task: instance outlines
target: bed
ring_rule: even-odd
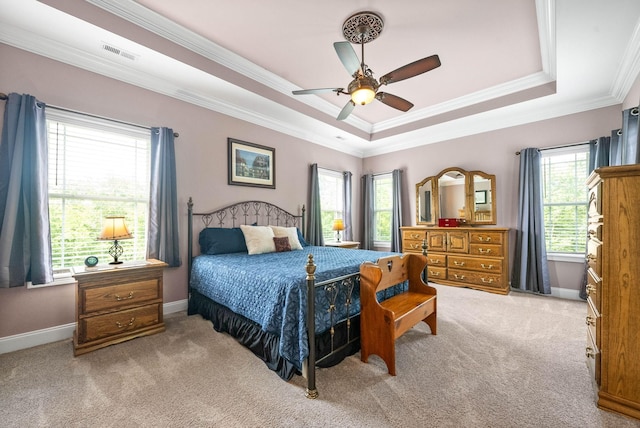
[[[211,321],[216,331],[228,333],[249,349],[285,381],[298,374],[307,377],[307,398],[318,397],[315,381],[315,367],[331,367],[359,350],[359,267],[363,261],[375,261],[379,258],[394,253],[307,245],[301,232],[304,228],[304,206],[301,215],[295,215],[267,202],[257,201],[240,202],[211,212],[197,213],[193,211],[193,202],[190,197],[188,204],[188,251],[189,315],[198,314]],[[387,298],[405,289],[404,284],[387,291],[381,298]],[[260,248],[270,239],[275,242],[276,251]],[[202,219],[200,228],[194,232],[194,218]],[[260,244],[256,246],[254,236],[259,236]]]

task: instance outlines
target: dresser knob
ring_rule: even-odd
[[[465,262],[462,262],[454,261],[454,264],[457,266],[465,266]]]
[[[586,349],[586,357],[589,358],[595,358],[594,348],[588,347]]]
[[[465,279],[465,275],[462,275],[454,274],[454,276],[456,279],[463,280]]]
[[[440,264],[440,260],[438,259],[429,259],[429,263],[434,264]]]
[[[489,242],[491,241],[491,237],[487,237],[485,238],[481,236],[479,236],[478,239],[480,242]]]
[[[482,262],[481,267],[484,269],[491,270],[493,269],[493,265],[492,264],[486,265],[483,263]]]
[[[436,277],[438,277],[440,274],[440,272],[437,272],[429,271],[429,276]]]
[[[594,286],[595,285],[589,284],[586,286],[586,290],[588,295],[595,294],[596,292],[596,287]]]
[[[486,250],[482,248],[478,248],[480,249],[478,251],[482,254],[489,254],[491,251],[491,249],[486,249]]]
[[[486,283],[491,284],[494,280],[495,279],[491,278],[488,280],[487,281],[484,277],[480,280],[484,283]]]
[[[591,316],[587,316],[586,319],[586,325],[593,326],[595,326],[595,318]]]

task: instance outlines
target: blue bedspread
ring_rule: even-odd
[[[191,287],[212,300],[259,324],[263,330],[280,337],[280,354],[295,365],[300,370],[309,350],[306,328],[306,309],[307,305],[306,272],[307,256],[312,253],[316,267],[316,282],[358,272],[360,264],[365,261],[372,261],[397,253],[309,246],[302,250],[286,252],[251,255],[244,253],[217,255],[201,255],[194,259],[191,278]],[[318,292],[316,296],[316,330],[319,334],[329,328],[328,303],[324,293]],[[359,313],[359,289],[355,288],[352,297],[354,301],[350,311],[352,316]],[[336,322],[346,317],[345,305],[340,303]]]

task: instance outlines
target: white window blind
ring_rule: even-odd
[[[51,110],[46,113],[49,150],[49,209],[51,228],[51,238],[54,269],[83,265],[85,258],[90,255],[98,256],[100,265],[113,260],[108,251],[113,241],[98,241],[105,216],[123,216],[133,239],[119,241],[124,250],[121,260],[145,260],[146,251],[150,171],[150,130],[73,113]]]
[[[325,241],[332,241],[336,239],[336,232],[332,230],[332,227],[334,219],[344,219],[343,195],[344,191],[344,179],[342,173],[330,170],[318,168],[318,174],[321,205],[321,216],[323,236]]]
[[[390,243],[391,239],[392,196],[392,174],[383,174],[374,176],[374,237],[374,242],[379,243]]]
[[[588,164],[589,150],[588,145],[580,145],[561,149],[547,150],[542,152],[543,201],[546,247],[548,253],[581,254],[585,252],[587,226],[587,193],[586,180],[588,176]]]

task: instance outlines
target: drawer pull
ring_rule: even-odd
[[[123,324],[117,321],[116,322],[117,327],[120,328],[124,328],[132,326],[135,320],[135,317],[132,317],[129,322],[128,324]]]
[[[482,248],[479,248],[478,251],[482,254],[489,254],[491,251],[491,249],[486,249],[486,250]]]
[[[421,237],[421,235],[419,234],[412,234],[410,235],[412,239],[420,239]]]
[[[483,264],[485,263],[481,263],[481,267],[484,269],[491,270],[493,269],[494,265],[491,264],[487,265]]]
[[[491,284],[494,280],[495,279],[491,278],[488,280],[487,280],[483,277],[482,276],[481,280],[484,284],[485,283]]]
[[[429,276],[431,276],[435,277],[440,276],[440,272],[437,272],[429,271]]]
[[[454,260],[454,264],[457,266],[465,266],[466,263],[464,262],[459,262]]]
[[[588,262],[597,260],[597,256],[596,256],[592,254],[588,254],[586,257],[586,261]]]
[[[411,244],[409,245],[411,249],[416,249],[420,248],[420,245],[416,244]]]
[[[588,236],[592,236],[597,234],[597,231],[592,229],[588,231]]]
[[[586,357],[589,358],[595,358],[595,356],[594,349],[591,347],[587,347],[586,350]]]
[[[455,279],[463,280],[465,279],[465,275],[462,275],[454,274]]]
[[[478,236],[478,240],[481,242],[489,242],[491,241],[491,237],[489,236],[485,238],[486,237]]]
[[[594,286],[595,285],[589,284],[586,286],[586,290],[588,295],[595,294],[596,292],[596,287]]]
[[[591,316],[587,316],[586,319],[586,325],[591,326],[595,326],[595,318]]]
[[[119,301],[128,300],[133,298],[134,292],[132,291],[130,291],[128,296],[126,297],[121,297],[120,295],[116,294],[115,295],[116,300]]]
[[[438,259],[429,259],[429,263],[434,264],[440,264],[440,260]]]

